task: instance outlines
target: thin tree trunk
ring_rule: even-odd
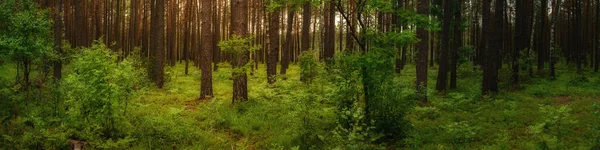
[[[427,103],[427,88],[428,60],[429,34],[424,27],[419,27],[417,30],[417,38],[422,40],[418,43],[416,47],[418,51],[417,56],[417,60],[416,75],[417,77],[416,81],[417,95],[422,103]],[[424,15],[429,15],[429,0],[421,0],[418,9],[418,13]]]
[[[269,13],[269,26],[268,30],[269,34],[269,46],[267,64],[267,76],[268,82],[269,84],[273,84],[276,80],[277,69],[277,65],[279,53],[279,28],[280,12],[280,8],[276,8],[274,11]]]

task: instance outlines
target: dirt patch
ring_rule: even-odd
[[[185,104],[185,110],[192,111],[197,111],[198,107],[197,108],[198,101],[196,100],[189,100],[191,101],[186,101]]]
[[[552,102],[555,104],[562,105],[566,105],[572,102],[571,97],[572,96],[557,96],[552,98]]]

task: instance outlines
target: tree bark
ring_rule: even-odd
[[[425,27],[421,27],[417,28],[417,36],[422,42],[417,43],[417,47],[418,53],[417,53],[416,80],[417,95],[422,103],[427,103],[427,91],[428,57],[429,37],[429,33],[425,29]],[[429,0],[421,0],[418,9],[418,13],[424,15],[429,15]]]
[[[596,46],[595,64],[594,71],[597,72],[599,71],[600,65],[600,0],[596,0],[596,37]]]
[[[274,11],[269,13],[269,31],[268,29],[269,35],[269,46],[267,64],[267,74],[268,84],[272,84],[276,81],[277,67],[279,52],[279,28],[280,12],[280,8],[276,8]]]
[[[151,27],[152,37],[151,47],[154,53],[154,58],[150,59],[154,61],[154,73],[156,86],[159,88],[162,88],[164,84],[164,19],[164,14],[165,10],[164,5],[164,0],[153,0],[154,6],[152,13],[152,20]]]
[[[312,15],[312,5],[310,2],[306,2],[303,7],[303,14],[302,19],[303,17],[302,28],[302,37],[301,35],[302,41],[301,39],[302,46],[301,51],[304,51],[309,49],[310,31],[310,26]]]
[[[502,25],[503,15],[503,5],[505,0],[496,0],[495,7],[494,21],[493,28],[493,34],[487,36],[489,41],[487,42],[489,45],[485,52],[484,71],[483,75],[482,92],[484,94],[494,93],[498,92],[498,72],[499,66],[498,61],[499,57],[499,53],[502,48],[502,37],[503,29]],[[489,6],[489,2],[485,2],[484,6],[485,5]],[[491,33],[488,27],[488,31],[484,31],[489,34]],[[484,24],[485,27],[490,24]],[[488,9],[483,11],[489,11]],[[484,18],[488,16],[484,16]]]
[[[442,91],[446,91],[447,87],[447,83],[448,75],[447,77],[449,63],[448,65],[448,56],[450,40],[450,23],[452,18],[451,9],[451,0],[444,0],[444,17],[443,21],[442,42],[442,48],[440,56],[439,68],[436,86],[436,90],[441,92]]]
[[[59,58],[54,64],[53,76],[56,80],[60,80],[62,77],[62,33],[63,35],[62,28],[63,24],[62,20],[62,16],[60,15],[62,11],[62,0],[55,0],[54,2],[55,6],[54,15],[54,33],[55,51]]]
[[[324,58],[326,62],[331,63],[329,59],[333,57],[335,53],[335,11],[333,1],[331,1],[326,4],[325,19],[326,23],[325,30],[325,38],[323,41],[325,46],[324,49]]]
[[[212,77],[212,70],[213,48],[213,36],[212,27],[213,17],[212,13],[213,9],[213,0],[202,0],[202,5],[203,9],[201,11],[203,17],[202,17],[202,43],[201,58],[202,56],[201,65],[202,76],[201,87],[201,91],[200,98],[203,99],[211,98],[213,96]]]
[[[247,76],[246,72],[242,67],[247,63],[249,54],[247,51],[242,54],[234,55],[233,62],[233,67],[239,69],[244,70],[244,71],[234,71],[233,74],[234,81],[233,82],[233,97],[232,102],[240,101],[244,101],[248,100],[247,85]],[[231,0],[231,35],[236,35],[242,38],[246,38],[248,22],[247,21],[248,18],[246,16],[248,8],[248,0]]]
[[[461,25],[462,17],[461,11],[462,7],[462,0],[457,0],[454,15],[455,19],[454,20],[454,36],[453,40],[454,42],[451,54],[450,77],[450,89],[456,89],[457,85],[457,77],[458,59],[459,55],[458,54],[459,50],[462,46],[463,38],[463,34]]]
[[[286,74],[289,64],[291,56],[289,55],[293,52],[292,49],[292,36],[293,24],[295,17],[295,8],[291,7],[289,7],[287,16],[286,33],[285,44],[282,46],[286,47],[282,50],[282,54],[281,67],[280,74]]]

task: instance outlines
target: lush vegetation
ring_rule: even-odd
[[[164,89],[156,89],[147,79],[141,58],[133,58],[118,62],[114,53],[108,51],[100,42],[90,48],[75,50],[65,78],[59,82],[48,82],[39,86],[48,87],[32,90],[32,100],[27,101],[25,92],[14,88],[11,83],[17,73],[12,63],[3,63],[2,68],[2,138],[3,148],[14,149],[65,148],[66,140],[74,138],[87,141],[92,148],[109,149],[131,148],[136,149],[288,149],[292,148],[339,149],[413,148],[422,149],[536,149],[549,148],[590,149],[599,143],[600,108],[597,104],[600,79],[597,73],[584,73],[585,79],[570,73],[566,66],[561,66],[556,81],[538,77],[528,79],[520,91],[507,90],[492,96],[482,96],[479,86],[471,81],[480,80],[478,72],[465,65],[459,69],[459,75],[465,76],[459,80],[459,88],[446,94],[429,91],[430,103],[424,106],[415,106],[413,65],[409,65],[406,72],[389,76],[381,87],[387,94],[378,94],[387,98],[376,99],[383,102],[373,106],[386,112],[375,113],[371,118],[372,124],[365,120],[363,103],[351,100],[361,88],[347,85],[359,83],[356,72],[347,74],[349,66],[330,70],[333,74],[327,73],[322,63],[314,62],[314,54],[306,53],[299,65],[293,65],[288,75],[282,77],[273,85],[267,84],[264,68],[259,68],[249,78],[249,101],[236,104],[231,103],[231,68],[214,72],[215,98],[209,101],[197,101],[200,77],[200,71],[193,67],[188,75],[184,75],[184,65],[167,68],[167,80]],[[338,56],[344,58],[335,64],[349,65],[358,58],[351,56]],[[306,82],[300,81],[300,72],[305,72],[312,81]],[[35,81],[44,76],[36,76]],[[433,68],[429,73],[435,75]],[[228,64],[221,64],[225,69]]]
[[[276,24],[283,6],[297,7],[303,5],[304,11],[325,4],[329,15],[325,35],[333,35],[331,39],[326,38],[322,40],[325,51],[308,49],[308,40],[302,43],[303,50],[286,52],[294,53],[279,65],[279,46],[290,44],[276,44],[281,33],[278,27],[270,28],[269,59],[264,66],[257,56],[264,47],[257,42],[261,37],[245,33],[248,22],[243,19],[246,8],[244,0],[232,4],[232,34],[228,39],[203,43],[202,51],[195,51],[189,59],[187,51],[180,54],[185,58],[177,58],[165,46],[177,42],[166,42],[164,33],[153,32],[151,39],[161,40],[151,48],[120,45],[122,41],[107,45],[101,37],[91,43],[77,38],[74,46],[68,40],[62,41],[61,2],[55,2],[59,9],[46,9],[31,0],[7,0],[0,3],[0,149],[66,149],[70,148],[103,149],[370,149],[600,149],[600,73],[591,71],[591,64],[583,69],[581,61],[574,63],[569,58],[550,54],[563,50],[553,48],[549,55],[550,73],[544,71],[544,62],[533,72],[533,60],[543,59],[532,56],[529,49],[510,51],[517,55],[507,64],[496,58],[482,61],[474,58],[475,53],[486,52],[484,58],[500,53],[503,43],[495,41],[502,37],[497,34],[489,40],[490,48],[479,49],[459,42],[450,49],[450,0],[444,1],[445,13],[439,11],[440,1],[436,1],[432,14],[447,21],[442,21],[428,18],[427,5],[419,5],[420,14],[399,8],[398,0],[359,0],[368,15],[394,13],[407,24],[416,24],[417,30],[385,27],[381,29],[361,23],[362,11],[357,18],[340,17],[350,25],[355,18],[360,22],[348,26],[360,28],[359,33],[348,34],[353,50],[335,47],[335,13],[353,9],[358,6],[342,6],[342,1],[268,1],[269,21]],[[428,34],[439,30],[443,26],[443,53],[455,53],[451,59],[441,57],[438,63],[427,61],[429,45]],[[165,29],[164,0],[157,0],[152,17],[151,29]],[[216,47],[225,54],[223,63],[211,55]],[[407,52],[413,45],[417,55],[415,61],[407,61]],[[496,0],[495,11],[503,12],[504,1]],[[461,27],[455,23],[454,40],[463,39],[457,32]],[[502,13],[496,13],[494,22],[502,24]],[[202,39],[213,38],[208,30],[203,30]],[[203,18],[203,28],[211,28],[209,19]],[[203,0],[201,6],[213,6],[210,0]],[[483,23],[490,23],[488,8]],[[187,38],[184,50],[194,45]],[[447,74],[451,74],[450,85],[446,86]],[[186,1],[186,7],[191,7],[193,1]],[[173,0],[167,8],[175,8]],[[490,1],[485,1],[485,7],[490,7]],[[50,18],[50,13],[54,13],[54,23]],[[76,12],[82,4],[76,3]],[[496,24],[496,30],[504,27]],[[117,6],[117,15],[122,10]],[[174,40],[174,35],[165,33]]]

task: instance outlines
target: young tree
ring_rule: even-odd
[[[152,34],[151,39],[152,37],[151,47],[154,54],[152,59],[153,61],[153,65],[154,79],[157,87],[162,88],[164,84],[164,32],[165,20],[164,15],[165,9],[164,4],[164,0],[152,0],[154,7],[152,12],[151,25],[151,30]]]
[[[280,6],[273,6],[276,7],[272,12],[269,12],[269,30],[268,28],[269,36],[269,46],[267,64],[267,76],[268,82],[269,84],[273,84],[276,80],[277,69],[277,65],[279,53],[279,30],[280,10]],[[278,4],[270,4],[273,5],[280,5]],[[273,2],[271,3],[275,3],[277,2]]]
[[[213,0],[202,0],[202,5],[203,9],[201,10],[202,16],[202,23],[201,27],[202,33],[202,46],[201,55],[202,59],[200,64],[202,73],[201,90],[200,98],[203,99],[209,98],[213,96],[212,77],[212,70],[213,48],[213,35],[212,26],[213,18],[212,11],[214,7]]]
[[[425,29],[425,27],[421,26],[417,28],[417,38],[421,40],[417,45],[417,50],[418,50],[417,54],[416,75],[417,77],[416,82],[417,90],[419,98],[422,103],[427,103],[427,89],[428,59],[429,36],[429,33]],[[428,17],[429,14],[429,0],[420,0],[418,9],[418,13]]]

